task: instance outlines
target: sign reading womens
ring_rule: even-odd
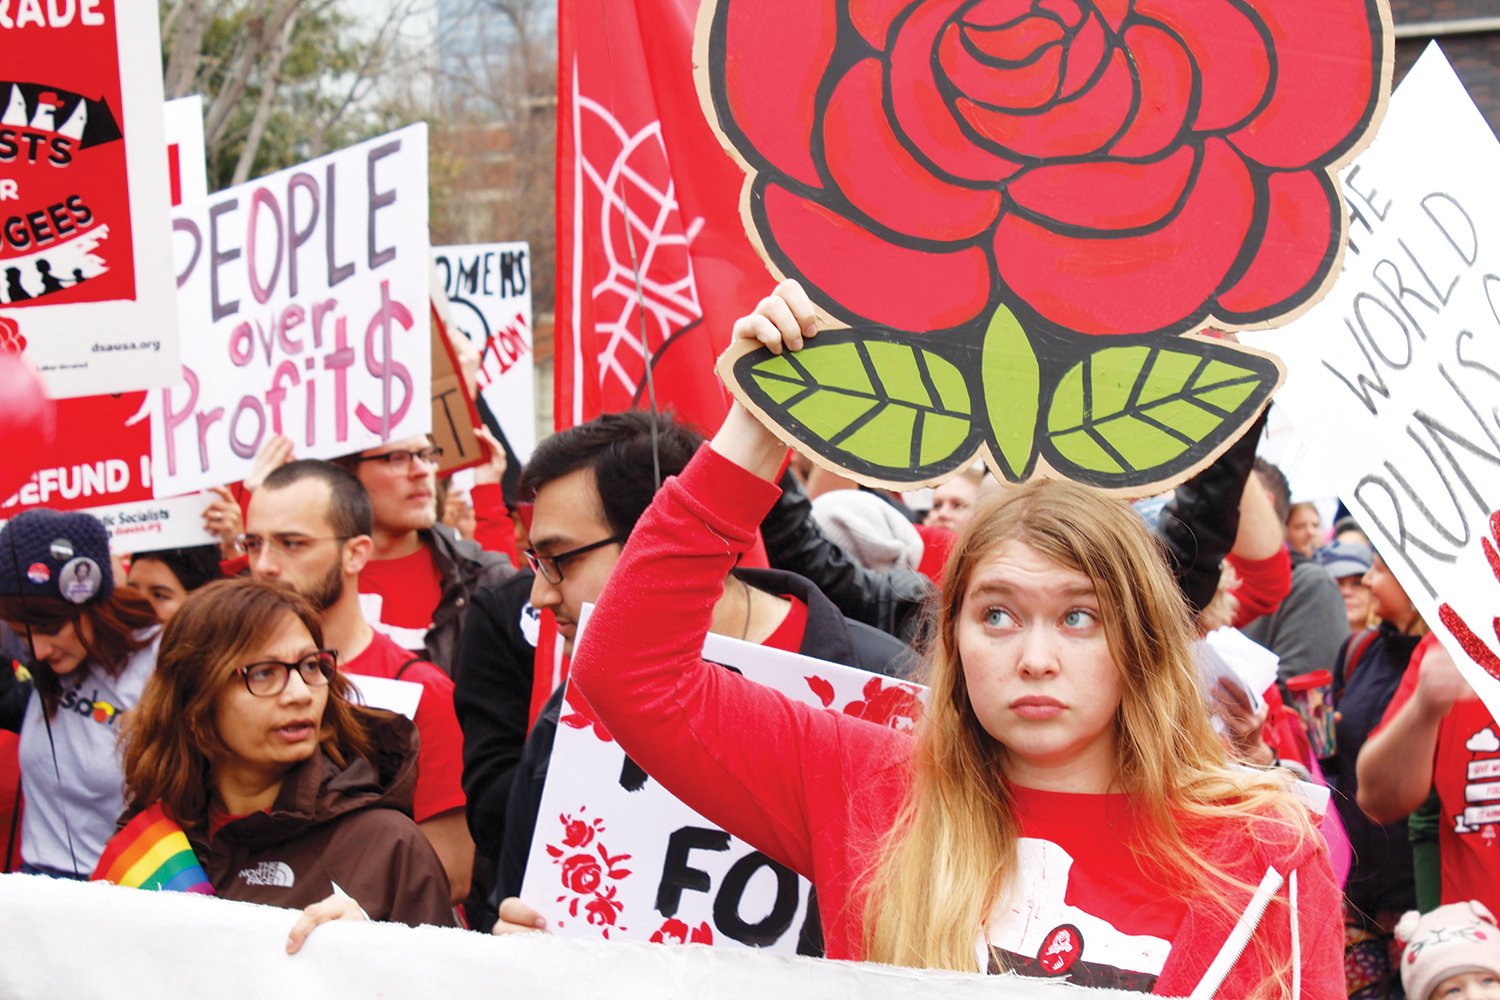
[[[418,124],[214,195],[179,212],[173,223],[182,328],[187,331],[179,383],[150,395],[155,492],[170,495],[243,478],[266,435],[286,433],[303,457],[331,457],[430,430],[430,342],[426,126]]]
[[[53,396],[70,397],[158,386],[170,381],[177,361],[177,323],[169,246],[169,184],[163,137],[161,57],[158,34],[159,6],[152,0],[24,0],[0,5],[0,165],[0,350],[21,351],[41,371]]]
[[[1377,141],[1341,177],[1352,225],[1342,273],[1329,296],[1288,328],[1251,342],[1276,346],[1290,374],[1277,400],[1304,435],[1331,483],[1351,509],[1422,615],[1440,636],[1492,713],[1500,716],[1500,668],[1494,623],[1500,610],[1500,559],[1491,540],[1493,514],[1500,509],[1500,417],[1494,403],[1500,384],[1500,190],[1500,145],[1436,46],[1422,57],[1398,90]]]
[[[787,954],[809,952],[809,883],[694,812],[650,778],[625,755],[569,687],[566,695],[528,861],[522,897],[547,918],[549,928],[560,934],[608,939],[756,947]],[[920,713],[922,689],[871,673],[711,634],[704,646],[704,656],[806,704],[849,714],[898,729],[911,729]]]
[[[521,461],[528,459],[536,443],[535,402],[530,250],[525,242],[434,247],[432,257],[446,295],[453,326],[465,336],[482,355],[477,379],[481,411]]]

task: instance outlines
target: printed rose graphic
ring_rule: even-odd
[[[911,730],[922,712],[922,704],[915,689],[907,685],[895,684],[884,686],[881,678],[876,677],[869,680],[863,689],[863,700],[849,703],[843,710],[845,714],[864,719],[879,725],[900,730]]]
[[[562,861],[561,879],[564,885],[573,892],[583,894],[591,893],[599,888],[603,874],[598,860],[587,854],[576,854]]]
[[[1346,228],[1335,173],[1371,134],[1389,84],[1390,29],[1385,0],[704,0],[714,9],[700,21],[701,91],[723,138],[750,175],[746,219],[776,271],[800,279],[816,303],[857,328],[820,343],[825,356],[734,367],[734,379],[756,409],[832,463],[872,482],[930,482],[963,465],[985,444],[999,472],[1013,481],[1029,477],[1039,461],[1074,478],[1119,487],[1166,480],[1224,447],[1265,402],[1281,373],[1273,360],[1246,350],[1181,338],[1211,319],[1228,329],[1262,325],[1311,303],[1330,283]]]
[[[713,944],[712,928],[705,922],[700,922],[697,927],[690,930],[683,920],[676,918],[669,918],[649,937],[652,943],[684,944],[689,942],[697,944]]]
[[[601,893],[596,893],[595,898],[585,905],[587,923],[591,925],[603,927],[614,927],[624,905],[616,899],[617,889],[611,886]]]

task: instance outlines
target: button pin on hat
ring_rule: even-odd
[[[75,551],[71,542],[65,538],[56,538],[51,543],[49,549],[52,559],[60,563],[65,563],[74,557]]]
[[[98,563],[87,557],[77,557],[66,563],[59,574],[59,588],[64,599],[74,604],[83,604],[92,599],[100,590],[103,577]]]

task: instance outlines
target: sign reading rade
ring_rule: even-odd
[[[655,782],[626,755],[569,688],[563,706],[527,866],[522,898],[540,911],[558,934],[610,939],[755,947],[785,954],[807,953],[814,940],[809,922],[810,883],[697,814]],[[839,711],[898,729],[911,729],[922,709],[923,688],[891,678],[721,636],[707,636],[704,657],[811,706]]]
[[[211,196],[206,202],[184,207],[173,220],[181,325],[185,331],[181,381],[150,395],[153,463],[157,494],[170,495],[242,478],[267,434],[286,433],[302,457],[331,457],[429,430],[430,339],[426,126],[418,124]]]
[[[1500,291],[1500,145],[1437,47],[1431,46],[1398,89],[1376,142],[1341,177],[1351,221],[1343,271],[1330,294],[1300,319],[1276,331],[1241,338],[1280,355],[1290,374],[1277,402],[1302,432],[1333,485],[1493,714],[1500,716],[1500,581],[1500,558],[1491,539],[1500,500]]]
[[[169,383],[177,361],[177,327],[170,253],[168,163],[164,155],[162,65],[158,31],[159,11],[154,0],[27,0],[0,4],[0,203],[0,351],[21,351],[43,375],[51,395],[61,398],[139,389]]]

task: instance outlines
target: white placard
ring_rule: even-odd
[[[151,892],[110,885],[15,874],[0,876],[0,936],[12,961],[0,962],[0,995],[12,1000],[53,1000],[60,996],[110,1000],[197,1000],[209,992],[217,1000],[254,1000],[290,996],[356,1000],[372,997],[488,997],[502,981],[507,993],[530,1000],[702,1000],[760,1000],[765,997],[793,997],[797,1000],[907,1000],[938,995],[948,1000],[1041,1000],[1068,997],[1096,1000],[1139,998],[1141,994],[1087,989],[1053,981],[1008,977],[1001,985],[993,977],[702,948],[609,943],[535,933],[494,937],[461,930],[336,920],[316,928],[298,955],[285,954],[286,935],[298,913],[290,910],[174,892]]]
[[[619,940],[685,941],[732,947],[756,947],[783,954],[795,954],[806,922],[809,883],[697,814],[644,774],[574,700],[565,700],[550,762],[521,897],[540,911],[557,934]],[[706,637],[704,658],[727,666],[798,701],[910,730],[920,712],[921,687],[855,669],[716,635]]]
[[[167,499],[129,503],[90,509],[86,511],[100,520],[109,533],[111,552],[121,554],[205,545],[219,546],[221,539],[204,528],[203,511],[217,498],[211,494],[191,494]]]
[[[488,407],[513,450],[524,463],[536,444],[534,371],[530,249],[526,242],[433,247],[433,261],[447,298],[452,322],[482,354],[478,378],[480,402]]]
[[[427,225],[427,131],[420,123],[211,196],[206,202],[183,206],[172,222],[184,340],[181,382],[150,394],[154,480],[158,493],[174,494],[243,478],[265,436],[280,432],[292,437],[299,457],[332,457],[429,430],[431,365]]]
[[[203,100],[198,94],[165,102],[164,111],[164,127],[169,156],[169,176],[173,206],[205,200],[208,195],[205,140],[203,122]]]
[[[369,707],[394,712],[415,721],[415,714],[423,694],[423,686],[415,682],[357,674],[345,673],[346,677],[357,690],[356,701]]]
[[[1500,607],[1500,586],[1483,550],[1500,498],[1500,274],[1500,145],[1435,44],[1423,55],[1396,93],[1376,141],[1341,177],[1351,218],[1350,243],[1340,278],[1328,296],[1291,325],[1270,333],[1240,335],[1246,342],[1280,354],[1290,374],[1277,398],[1326,475],[1425,619],[1439,635],[1492,713],[1500,714],[1500,683],[1479,662],[1500,666],[1492,623]],[[1453,633],[1467,622],[1473,639],[1461,643]]]

